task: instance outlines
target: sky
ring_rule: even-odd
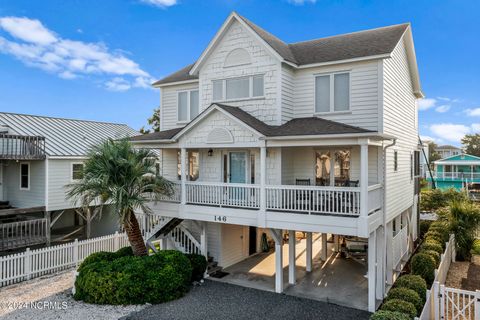
[[[146,120],[160,103],[159,91],[151,88],[149,84],[195,61],[200,55],[231,11],[236,11],[286,42],[295,42],[400,23],[411,22],[421,81],[426,98],[420,102],[419,128],[422,137],[432,139],[439,144],[459,144],[463,135],[480,132],[480,29],[480,1],[405,0],[353,1],[299,0],[96,0],[0,0],[0,111],[125,123],[136,129],[146,124]]]

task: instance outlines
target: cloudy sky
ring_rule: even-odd
[[[420,128],[422,137],[428,137],[441,144],[457,144],[465,134],[480,132],[480,58],[479,23],[480,1],[395,1],[259,0],[104,0],[100,1],[60,0],[31,1],[27,0],[1,0],[0,5],[0,111],[89,119],[126,123],[137,129],[141,127],[153,109],[159,105],[159,93],[148,84],[196,60],[230,12],[235,10],[288,43],[405,22],[412,24],[421,79],[426,98],[420,102]]]

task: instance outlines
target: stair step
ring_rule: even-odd
[[[214,268],[218,266],[218,262],[214,261],[210,262],[209,262],[207,266],[207,270],[213,269]]]
[[[217,266],[211,269],[207,269],[207,273],[210,275],[217,272],[222,270],[223,268],[219,266]]]
[[[214,258],[212,256],[208,256],[208,260],[207,260],[209,263],[214,261]]]

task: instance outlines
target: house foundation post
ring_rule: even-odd
[[[311,272],[312,270],[312,247],[313,243],[312,238],[312,232],[307,232],[306,235],[306,270],[307,272]]]
[[[265,190],[266,182],[266,148],[267,147],[264,146],[260,147],[260,209],[257,216],[258,220],[258,226],[261,227],[265,227],[266,223],[266,188]]]
[[[289,284],[295,285],[296,281],[296,244],[295,231],[293,230],[289,230]]]
[[[46,240],[46,245],[49,246],[50,246],[51,240],[51,211],[45,211],[44,216],[46,220],[45,232]]]
[[[207,224],[206,222],[202,222],[201,225],[201,233],[200,238],[201,250],[201,254],[204,255],[208,262],[208,253],[207,234]]]
[[[284,288],[283,279],[283,243],[282,230],[278,229],[270,229],[270,232],[275,242],[275,293],[282,293]]]
[[[383,254],[386,250],[385,245],[385,239],[384,234],[385,230],[383,226],[380,226],[376,232],[376,300],[383,300],[385,292],[385,263]]]
[[[326,261],[327,259],[327,249],[328,251],[327,244],[327,240],[328,234],[326,233],[322,233],[322,244],[321,257],[322,261]]]
[[[392,260],[393,254],[391,250],[386,250],[386,259],[385,263],[386,282],[389,285],[393,285],[394,280],[393,259]],[[394,223],[390,222],[386,224],[385,232],[386,244],[386,248],[393,248],[393,224]]]
[[[376,262],[376,231],[370,233],[368,240],[368,312],[375,312],[376,308],[376,277],[377,279],[376,270],[377,269]]]
[[[362,141],[360,148],[360,214],[365,220],[368,216],[369,205],[368,202],[368,138],[366,141]]]

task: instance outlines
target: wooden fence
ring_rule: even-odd
[[[28,248],[23,252],[6,256],[0,257],[0,287],[9,285],[59,271],[78,266],[86,257],[95,252],[104,251],[112,252],[129,245],[126,234],[117,232],[114,234],[80,241],[76,240],[74,242],[43,248],[32,250]]]

